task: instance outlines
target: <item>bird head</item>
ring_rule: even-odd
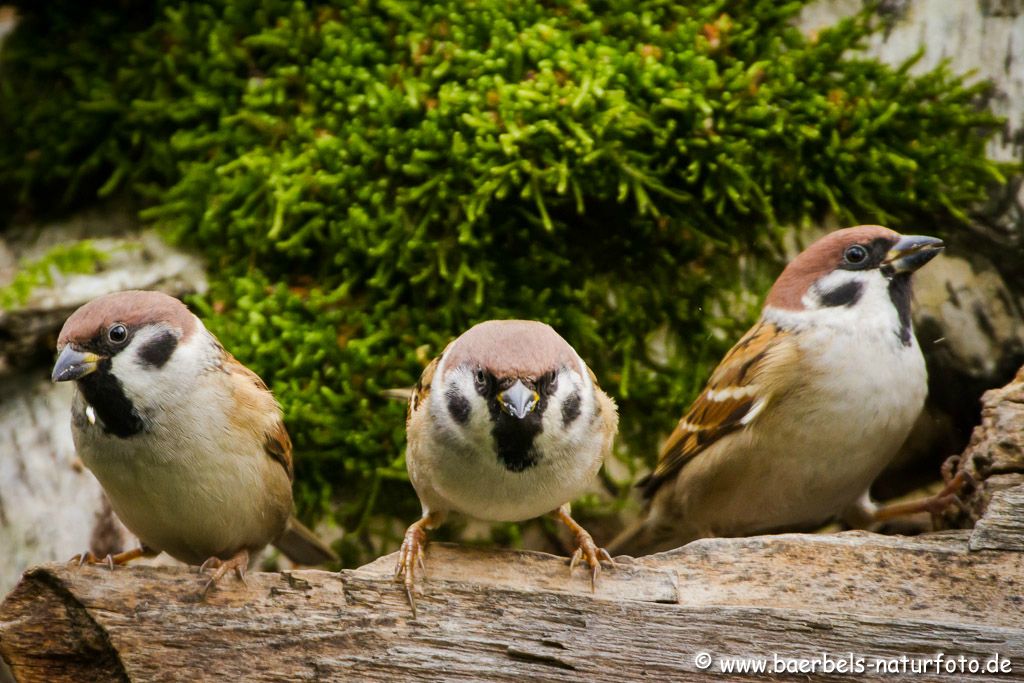
[[[200,321],[177,299],[158,292],[142,291],[124,291],[99,297],[76,310],[66,321],[58,337],[58,357],[52,372],[54,382],[75,381],[88,404],[102,419],[104,427],[120,436],[129,436],[141,430],[141,414],[146,406],[171,399],[198,371],[202,364],[196,362],[200,349],[192,342],[199,331],[207,335]]]
[[[586,366],[570,345],[549,326],[535,321],[507,320],[484,322],[471,328],[452,343],[442,357],[432,392],[437,419],[459,442],[477,452],[492,454],[510,470],[520,471],[535,465],[551,448],[560,448],[578,438],[588,421],[580,418],[581,414],[591,415],[594,407],[594,386]]]
[[[903,342],[909,343],[910,329],[910,280],[913,273],[937,256],[944,247],[943,242],[933,236],[903,235],[882,226],[859,226],[835,231],[817,240],[795,258],[784,270],[771,289],[765,303],[766,311],[790,312],[820,319],[827,318],[862,317],[868,314],[892,317]]]

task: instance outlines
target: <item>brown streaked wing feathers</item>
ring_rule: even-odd
[[[267,432],[264,447],[269,456],[281,464],[285,470],[290,481],[294,480],[294,476],[292,456],[292,445],[286,429],[282,421],[278,420],[272,429]]]
[[[241,411],[242,414],[265,415],[269,413],[276,417],[265,431],[263,437],[263,446],[266,453],[283,467],[290,481],[294,479],[291,441],[282,419],[280,408],[264,381],[254,372],[241,363],[225,350],[222,368],[232,376],[235,398],[246,410]],[[242,427],[251,429],[255,426],[250,424]]]
[[[663,483],[673,478],[687,462],[722,437],[743,426],[741,422],[759,398],[768,398],[765,393],[739,395],[722,400],[712,400],[708,398],[709,391],[720,391],[730,388],[753,387],[763,378],[766,358],[779,344],[778,328],[771,323],[761,322],[749,331],[726,355],[714,372],[706,386],[663,445],[655,471],[637,483],[646,499],[652,497]]]
[[[412,417],[413,413],[423,406],[429,395],[431,386],[435,373],[444,353],[442,353],[431,361],[425,368],[411,394],[409,404],[407,415],[407,426]]]

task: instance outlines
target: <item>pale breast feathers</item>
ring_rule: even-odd
[[[787,378],[774,369],[791,364],[780,362],[788,355],[797,353],[796,345],[772,323],[761,322],[749,331],[729,352],[713,373],[707,385],[667,439],[659,455],[659,461],[653,473],[639,482],[645,497],[650,498],[664,482],[673,478],[685,464],[713,443],[730,433],[747,426],[757,419],[774,395],[783,389]]]

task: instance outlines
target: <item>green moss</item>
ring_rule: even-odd
[[[380,395],[383,389],[412,384],[424,364],[452,337],[476,321],[499,316],[550,321],[580,352],[621,407],[622,458],[631,469],[653,458],[658,437],[670,428],[724,349],[756,315],[758,296],[778,267],[772,246],[780,226],[807,223],[829,211],[848,223],[874,221],[899,226],[937,216],[953,227],[1001,172],[984,157],[984,142],[999,121],[978,106],[986,88],[967,85],[944,66],[919,76],[856,56],[855,49],[874,28],[867,11],[809,39],[792,22],[805,2],[722,0],[706,2],[364,1],[316,5],[276,0],[224,0],[217,2],[154,3],[122,20],[110,9],[73,21],[75,3],[32,3],[4,58],[0,120],[28,121],[35,132],[0,143],[0,185],[26,203],[58,184],[89,192],[121,189],[151,199],[142,216],[208,257],[215,282],[209,295],[193,302],[228,347],[267,379],[283,402],[297,450],[299,507],[308,518],[338,503],[337,517],[349,531],[345,561],[356,562],[419,512],[402,466],[404,408]]]
[[[38,259],[21,263],[15,276],[10,283],[0,289],[0,310],[13,310],[22,306],[28,301],[33,290],[39,287],[53,285],[56,276],[94,272],[109,258],[109,254],[96,248],[90,241],[86,240],[66,245],[57,245]]]

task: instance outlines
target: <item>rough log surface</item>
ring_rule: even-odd
[[[112,680],[393,680],[598,681],[692,679],[697,673],[694,655],[813,657],[821,655],[879,657],[953,655],[1018,658],[1011,673],[971,680],[1024,680],[1024,615],[1020,583],[1024,574],[1024,553],[967,550],[968,532],[950,532],[912,540],[852,532],[833,536],[796,535],[699,541],[679,550],[633,561],[603,572],[597,593],[592,594],[582,572],[570,578],[565,559],[540,554],[431,545],[428,557],[429,577],[418,600],[419,617],[413,621],[404,594],[390,576],[394,556],[339,574],[317,571],[250,574],[246,586],[229,579],[202,601],[202,579],[192,572],[168,567],[82,568],[48,565],[32,569],[0,608],[0,650],[19,681]],[[713,665],[706,677],[728,681]],[[815,680],[849,680],[850,676],[836,674]],[[956,680],[932,674],[914,680]]]
[[[998,549],[1024,551],[1024,485],[995,492],[991,497],[985,517],[979,520],[970,538],[969,546],[971,550],[990,549]]]
[[[982,398],[982,422],[975,428],[969,444],[957,463],[957,469],[969,475],[971,482],[962,495],[966,505],[964,510],[955,511],[947,516],[947,522],[953,526],[970,527],[988,513],[993,497],[1000,492],[1017,488],[1016,500],[1021,497],[1020,488],[1024,483],[1024,368],[1006,386],[986,392]],[[1003,514],[983,524],[979,522],[979,534],[988,534],[993,524],[1002,525]]]

